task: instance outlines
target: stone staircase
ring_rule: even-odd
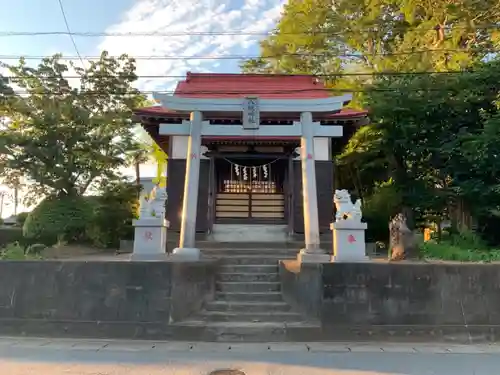
[[[192,326],[204,326],[212,335],[214,341],[286,341],[286,334],[290,327],[318,327],[317,322],[312,322],[293,309],[290,305],[283,300],[279,275],[279,260],[288,259],[295,259],[299,248],[294,244],[281,243],[277,244],[261,243],[214,243],[202,241],[197,245],[202,249],[203,257],[220,259],[219,273],[216,278],[216,291],[214,300],[206,303],[203,310],[195,316],[180,324]]]

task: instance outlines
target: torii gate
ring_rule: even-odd
[[[219,99],[215,98],[189,98],[159,93],[155,93],[153,98],[165,108],[179,112],[190,113],[190,120],[186,120],[179,124],[159,124],[159,135],[189,135],[188,144],[185,182],[182,211],[180,242],[173,254],[189,259],[200,259],[200,250],[196,248],[195,241],[201,146],[202,136],[239,136],[255,138],[264,137],[296,136],[301,138],[301,161],[302,169],[305,248],[300,251],[298,258],[304,262],[330,262],[330,255],[325,253],[320,247],[317,195],[314,150],[314,137],[341,137],[343,133],[343,126],[322,125],[318,122],[313,122],[312,113],[330,113],[337,112],[353,98],[351,94],[335,97],[316,99],[261,99],[256,97]],[[243,126],[212,124],[203,120],[203,112],[243,112]],[[300,113],[300,120],[292,125],[260,125],[260,112],[284,113]]]

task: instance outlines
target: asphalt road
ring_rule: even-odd
[[[207,344],[135,342],[33,339],[16,339],[2,338],[0,342],[0,374],[5,375],[152,375],[162,374],[183,375],[204,375],[218,369],[237,369],[248,375],[327,375],[495,375],[500,374],[500,346],[458,346],[427,344],[412,345],[376,344]]]

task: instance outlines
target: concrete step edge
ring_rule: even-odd
[[[201,320],[196,320],[192,319],[174,323],[173,325],[180,326],[184,326],[195,327],[200,326],[204,327],[219,328],[229,331],[236,330],[245,330],[247,329],[252,330],[256,329],[281,328],[291,327],[308,328],[317,328],[321,326],[319,322],[302,321],[300,322],[209,322]]]
[[[222,264],[218,267],[224,268],[222,267],[252,267],[256,268],[261,267],[267,267],[271,268],[272,267],[276,269],[277,267],[277,265],[264,264],[250,264],[246,265],[238,264]]]
[[[279,272],[260,273],[242,272],[219,272],[218,275],[221,276],[235,276],[233,275],[242,276],[265,276],[274,275],[279,276]]]
[[[278,316],[295,317],[301,317],[301,314],[294,312],[249,312],[221,311],[213,311],[203,310],[199,313],[204,316],[220,316],[243,317],[253,317],[257,316],[265,318],[266,317],[274,317]]]
[[[249,254],[251,255],[233,255],[225,257],[225,259],[253,259],[260,258],[264,259],[275,260],[277,261],[282,259],[282,257],[279,257],[271,255]],[[286,258],[289,259],[296,259],[290,255],[290,258]]]
[[[263,295],[282,295],[282,293],[278,291],[262,292],[224,292],[216,291],[216,296],[219,294],[227,295],[231,296],[238,295],[254,295],[252,296],[258,295],[256,296]]]
[[[206,305],[220,305],[241,306],[262,306],[260,305],[269,306],[288,306],[287,302],[281,301],[268,302],[258,301],[211,301],[206,303],[208,304]]]
[[[271,284],[275,285],[280,284],[282,283],[278,281],[254,281],[250,282],[244,281],[217,281],[215,282],[219,284],[238,285],[242,284],[246,285],[251,284],[262,285]]]

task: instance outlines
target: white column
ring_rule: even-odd
[[[190,118],[190,133],[188,141],[186,164],[186,168],[183,203],[181,222],[181,229],[179,247],[173,250],[173,254],[176,256],[195,260],[200,258],[200,251],[195,246],[196,222],[197,213],[198,195],[200,166],[201,140],[201,135],[203,119],[201,111],[192,111]]]
[[[301,156],[303,195],[303,208],[305,241],[305,248],[300,251],[299,256],[299,260],[303,262],[329,262],[331,257],[324,252],[320,247],[320,241],[318,211],[314,147],[314,142],[315,124],[313,121],[311,112],[303,112],[301,115],[301,125],[302,129],[301,144]]]

